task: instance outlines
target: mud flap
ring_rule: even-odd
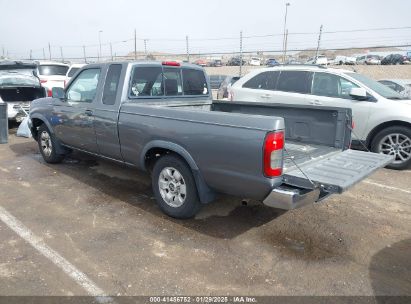
[[[286,184],[307,189],[312,189],[318,187],[324,191],[330,193],[342,193],[352,186],[364,179],[378,169],[387,165],[393,161],[393,157],[383,154],[352,150],[345,150],[343,152],[326,157],[320,160],[308,163],[304,165],[300,166],[300,170],[296,168],[284,174],[284,179]]]

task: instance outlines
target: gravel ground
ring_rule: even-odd
[[[37,242],[55,251],[109,295],[366,295],[411,295],[411,170],[397,171],[382,169],[344,194],[332,197],[321,203],[288,212],[268,208],[258,203],[242,204],[239,198],[223,197],[211,205],[206,205],[195,219],[183,221],[172,219],[162,214],[154,201],[149,178],[140,172],[81,154],[74,153],[61,164],[51,165],[44,163],[33,140],[20,138],[10,135],[9,144],[0,145],[0,207],[15,218],[31,232],[26,237],[38,237]],[[83,286],[12,230],[4,221],[0,221],[0,295],[88,295]]]

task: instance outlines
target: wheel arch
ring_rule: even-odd
[[[393,120],[391,121],[385,122],[378,125],[371,130],[368,135],[366,140],[366,144],[368,148],[371,148],[371,145],[372,141],[379,132],[389,127],[397,126],[401,126],[410,128],[411,130],[411,123],[405,121],[397,120]]]
[[[161,140],[154,140],[146,145],[143,149],[140,158],[140,166],[143,170],[151,172],[154,165],[157,160],[162,156],[166,154],[172,154],[176,155],[182,159],[190,168],[192,172],[196,185],[198,194],[201,202],[204,203],[208,203],[215,199],[215,192],[209,188],[204,179],[196,163],[188,151],[179,145],[174,143]]]
[[[31,132],[34,139],[37,140],[38,132],[38,128],[41,124],[45,124],[50,132],[50,133],[54,134],[54,132],[48,120],[43,116],[37,113],[30,115],[31,125]]]

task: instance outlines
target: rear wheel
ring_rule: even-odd
[[[156,200],[163,212],[172,217],[177,218],[184,219],[193,217],[201,208],[201,203],[198,197],[196,185],[190,168],[181,158],[173,155],[165,155],[156,162],[153,169],[152,178],[152,185]]]
[[[39,127],[38,132],[38,145],[43,158],[47,163],[57,163],[61,162],[64,158],[64,155],[56,153],[57,142],[45,124],[43,124]]]
[[[401,126],[392,126],[394,127],[389,127],[379,132],[374,138],[371,145],[371,150],[374,152],[390,155],[395,157],[394,161],[386,167],[393,169],[401,170],[406,168],[411,165],[411,129],[407,127]]]

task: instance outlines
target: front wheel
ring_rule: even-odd
[[[395,157],[394,161],[386,167],[388,168],[400,170],[405,169],[411,165],[411,129],[407,127],[401,126],[392,126],[394,127],[389,127],[379,132],[374,138],[371,144],[371,149],[373,152],[387,154]]]
[[[162,157],[155,163],[152,174],[152,185],[154,194],[157,202],[162,211],[168,215],[175,218],[184,219],[193,217],[201,208],[201,203],[198,197],[196,185],[190,167],[179,157],[172,155],[166,155]]]
[[[38,145],[43,158],[47,163],[58,163],[60,162],[64,159],[64,155],[56,153],[57,142],[55,141],[54,137],[49,130],[45,124],[43,124],[39,127],[38,132]]]

